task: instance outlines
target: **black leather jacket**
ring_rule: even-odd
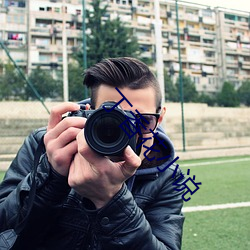
[[[178,170],[176,176],[171,178],[175,167],[173,165],[164,172],[159,172],[155,165],[143,163],[134,176],[129,179],[115,197],[104,207],[97,210],[89,200],[83,199],[67,185],[67,179],[53,171],[47,159],[46,152],[42,152],[36,174],[36,191],[32,209],[29,215],[24,229],[17,239],[13,249],[26,250],[30,249],[63,250],[77,249],[134,250],[181,249],[182,230],[184,218],[181,212],[183,203],[182,192],[174,190],[174,183],[180,176],[182,171]],[[46,131],[45,127],[36,131],[27,137],[7,172],[0,186],[0,233],[10,228],[15,229],[20,222],[27,214],[28,197],[32,183],[34,155],[39,142]],[[162,155],[172,155],[162,166],[173,160],[174,150],[171,142],[161,129],[158,129],[159,137],[164,140],[169,149],[161,149]],[[183,179],[178,183],[180,184],[185,180]]]

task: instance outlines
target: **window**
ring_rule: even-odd
[[[202,12],[202,16],[205,17],[212,17],[212,13],[211,9],[203,9]]]
[[[193,81],[195,84],[199,84],[200,82],[200,77],[193,77]]]

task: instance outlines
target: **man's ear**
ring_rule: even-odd
[[[163,107],[161,111],[160,116],[158,122],[158,124],[162,124],[160,123],[162,122],[166,112],[166,107]]]

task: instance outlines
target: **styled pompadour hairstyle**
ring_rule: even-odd
[[[159,112],[161,108],[161,100],[162,96],[159,84],[156,78],[147,65],[137,59],[128,57],[120,57],[118,58],[112,58],[104,59],[98,63],[89,68],[85,70],[83,84],[90,88],[91,92],[91,99],[93,109],[96,105],[97,91],[100,85],[104,84],[109,86],[121,88],[126,87],[132,89],[143,89],[148,87],[152,87],[155,91],[156,107],[156,112]]]

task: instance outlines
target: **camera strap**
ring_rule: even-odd
[[[27,203],[27,210],[26,214],[22,220],[16,227],[15,229],[9,229],[1,233],[0,234],[0,249],[3,250],[10,250],[13,246],[16,241],[18,236],[23,230],[24,229],[28,219],[28,217],[32,209],[36,191],[36,177],[37,169],[39,162],[41,156],[45,149],[44,143],[43,141],[43,137],[42,137],[40,142],[39,143],[36,151],[34,157],[34,166],[33,171],[31,188],[29,192],[29,195]]]

